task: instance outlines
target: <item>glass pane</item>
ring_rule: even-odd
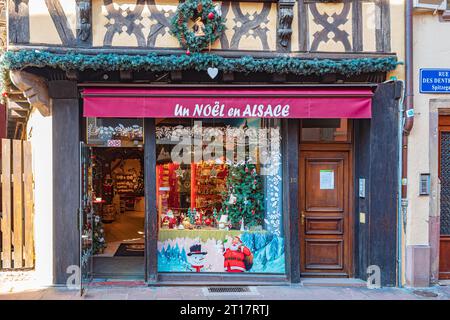
[[[113,118],[87,118],[87,143],[92,146],[105,147],[139,147],[143,145],[143,119]]]
[[[285,273],[284,240],[282,218],[282,174],[280,140],[280,120],[243,119],[197,120],[158,119],[156,128],[157,185],[157,207],[159,223],[158,244],[158,272],[241,272],[264,273]]]
[[[92,192],[93,188],[92,179],[92,164],[91,149],[85,146],[83,142],[80,145],[80,213],[79,211],[80,219],[80,257],[81,279],[81,290],[83,290],[83,284],[89,282],[92,276],[92,271],[93,237],[93,230],[95,227],[95,221],[92,203],[93,197]]]
[[[450,235],[450,132],[442,132],[441,137],[440,170],[441,189],[440,200],[440,235]]]
[[[302,141],[313,142],[349,142],[350,139],[349,134],[349,121],[346,119],[311,119],[302,121],[301,138]]]

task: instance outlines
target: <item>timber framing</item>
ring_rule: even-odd
[[[219,38],[220,48],[215,50],[218,54],[226,56],[235,55],[243,52],[257,56],[272,55],[287,53],[295,56],[304,55],[315,57],[322,55],[335,55],[335,52],[323,49],[332,43],[341,48],[340,54],[345,55],[352,54],[369,55],[391,53],[391,17],[389,0],[350,0],[330,1],[308,0],[265,0],[261,1],[251,0],[228,0],[221,3],[222,16],[227,16],[226,23],[227,31]],[[163,9],[157,6],[155,0],[132,0],[130,4],[137,1],[135,6],[122,9],[115,5],[115,0],[94,1],[90,0],[72,0],[75,7],[75,26],[70,26],[68,13],[60,0],[45,0],[48,16],[56,31],[58,39],[54,39],[48,43],[42,43],[42,39],[37,41],[31,36],[30,29],[33,19],[30,9],[31,3],[27,0],[9,0],[9,45],[11,49],[24,48],[44,48],[65,51],[69,50],[74,51],[91,50],[95,51],[114,50],[122,52],[156,52],[160,53],[185,51],[168,46],[164,47],[165,42],[158,42],[158,37],[170,37],[170,20],[173,15],[173,9]],[[365,49],[365,27],[375,31],[373,50]],[[137,44],[131,48],[120,43],[115,43],[113,39],[124,34]],[[103,18],[107,20],[106,24],[98,22],[99,17],[92,14],[100,2],[106,10]],[[260,2],[262,7],[251,15],[243,9],[246,3]],[[322,11],[319,7],[328,4],[342,4],[333,14]],[[374,8],[374,18],[369,21],[363,9],[363,4],[371,4]],[[147,26],[144,22],[147,9],[154,24]],[[250,41],[259,49],[249,49],[244,45]],[[94,44],[94,33],[97,38]]]

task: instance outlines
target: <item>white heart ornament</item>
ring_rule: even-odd
[[[218,75],[219,70],[216,68],[209,67],[207,70],[208,75],[213,79]]]

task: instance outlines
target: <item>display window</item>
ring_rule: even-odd
[[[143,119],[121,118],[98,118],[92,117],[86,119],[87,135],[87,143],[92,146],[103,147],[141,147],[143,144]]]
[[[285,251],[282,212],[281,122],[277,119],[172,119],[156,119],[156,181],[158,224],[158,272],[212,272],[285,274]]]

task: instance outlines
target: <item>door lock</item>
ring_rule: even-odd
[[[305,219],[305,214],[303,210],[301,213],[301,223],[303,226]]]

